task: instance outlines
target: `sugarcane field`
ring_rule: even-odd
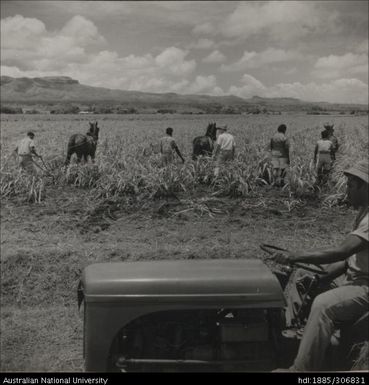
[[[0,195],[1,199],[0,370],[2,383],[105,383],[112,381],[111,373],[237,372],[246,375],[288,372],[304,376],[281,378],[284,383],[334,384],[349,383],[366,384],[369,368],[368,147],[368,2],[358,1],[139,1],[1,1]]]

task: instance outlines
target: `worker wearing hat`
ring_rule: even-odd
[[[368,312],[369,303],[368,232],[368,160],[358,162],[343,173],[347,176],[347,199],[358,212],[353,229],[341,244],[323,249],[309,251],[305,250],[274,255],[274,260],[279,263],[290,263],[299,262],[317,264],[331,264],[327,270],[332,278],[344,275],[340,286],[318,295],[314,300],[299,347],[298,353],[292,366],[288,369],[278,369],[278,371],[295,371],[299,372],[320,370],[333,335],[338,326],[344,324],[352,324]]]

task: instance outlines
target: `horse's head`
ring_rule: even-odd
[[[334,125],[335,124],[331,123],[328,122],[324,124],[324,127],[326,131],[333,131],[334,129]]]
[[[96,142],[98,139],[99,129],[97,121],[93,122],[89,122],[90,128],[88,134],[93,137]]]
[[[216,133],[217,127],[216,129],[216,124],[214,121],[213,123],[209,123],[206,132],[206,136],[210,137],[214,142],[216,139]]]

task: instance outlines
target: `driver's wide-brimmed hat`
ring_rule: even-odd
[[[368,184],[369,182],[369,164],[368,160],[364,160],[358,162],[352,167],[344,171],[344,173],[347,177],[347,175],[352,175],[357,177],[362,180]]]
[[[218,126],[216,127],[218,131],[219,130],[227,131],[227,125],[222,125],[224,126]]]

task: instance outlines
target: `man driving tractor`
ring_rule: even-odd
[[[368,231],[368,160],[360,162],[344,172],[347,177],[347,198],[354,208],[358,211],[353,230],[340,245],[324,249],[309,251],[293,251],[275,254],[274,259],[277,263],[286,264],[291,264],[299,262],[315,264],[329,264],[329,275],[334,278],[344,273],[344,280],[340,286],[318,295],[313,302],[300,344],[298,352],[293,364],[289,369],[280,369],[276,371],[290,371],[299,372],[320,370],[321,366],[335,330],[342,324],[354,322],[368,312],[369,302],[369,291],[368,284],[369,280]]]

